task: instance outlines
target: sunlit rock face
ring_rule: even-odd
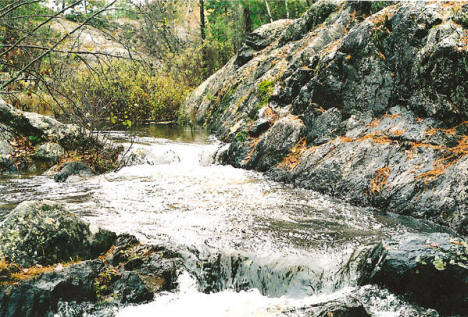
[[[23,267],[29,267],[35,265],[48,265],[79,258],[85,259],[94,258],[109,249],[116,237],[114,233],[103,230],[95,230],[87,224],[65,209],[59,204],[46,200],[42,201],[26,201],[18,205],[0,224],[0,257]]]
[[[451,227],[464,235],[468,234],[468,90],[466,79],[468,75],[467,16],[468,6],[464,3],[389,3],[383,8],[364,2],[317,1],[303,17],[296,20],[282,20],[261,28],[250,35],[241,51],[225,66],[196,89],[186,100],[184,111],[188,120],[208,127],[230,146],[223,151],[222,162],[239,167],[264,171],[274,178],[344,199],[358,205],[369,206],[431,220]]]

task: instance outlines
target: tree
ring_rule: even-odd
[[[205,31],[206,27],[205,20],[205,11],[204,0],[199,0],[200,10],[200,27],[202,42],[204,41],[206,37],[206,33]]]
[[[269,5],[267,0],[264,0],[265,6],[266,6],[268,15],[270,19],[270,22],[273,22],[273,19]]]
[[[252,21],[250,15],[251,15],[249,6],[247,5],[243,8],[244,26],[244,33],[247,34],[251,33],[253,31],[252,28]]]

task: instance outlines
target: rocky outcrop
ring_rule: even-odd
[[[80,151],[90,156],[89,152],[98,151],[103,154],[104,161],[115,161],[122,149],[96,135],[92,134],[76,125],[70,124],[64,124],[52,118],[35,113],[25,112],[19,110],[11,106],[0,99],[0,173],[9,173],[31,171],[36,171],[38,166],[42,168],[50,167],[64,157],[67,151],[76,151],[75,156],[80,156]]]
[[[468,232],[468,89],[465,82],[468,75],[468,30],[464,21],[468,11],[468,5],[462,2],[444,3],[386,3],[318,1],[301,19],[275,22],[252,33],[238,55],[201,85],[187,99],[183,112],[192,122],[207,126],[223,141],[231,145],[216,158],[227,164],[266,172],[273,178],[332,195],[357,204],[427,219],[449,226],[465,236]]]
[[[123,305],[146,302],[152,300],[155,293],[173,290],[177,285],[176,280],[182,262],[179,254],[162,246],[141,244],[134,236],[124,234],[117,237],[114,233],[103,230],[93,230],[86,224],[62,209],[59,205],[48,202],[28,202],[19,205],[5,220],[1,225],[0,246],[0,316],[52,316],[56,313],[75,312],[74,317],[91,313],[102,316],[104,311]]]
[[[11,106],[2,100],[0,98],[0,121],[4,125],[3,129],[17,135],[22,135],[28,137],[32,137],[37,140],[41,139],[46,140],[55,141],[67,149],[74,147],[79,140],[81,134],[78,126],[69,124],[63,124],[52,118],[31,112],[23,112]]]
[[[9,213],[0,226],[0,259],[4,258],[23,267],[29,267],[35,265],[48,265],[77,258],[86,259],[94,258],[109,249],[116,239],[115,233],[91,227],[72,214],[65,210],[58,204],[48,201],[28,201],[22,203]]]
[[[451,315],[456,314],[463,316],[468,315],[468,243],[462,239],[454,238],[447,234],[436,233],[432,234],[408,234],[397,239],[387,240],[373,248],[364,260],[360,280],[360,284],[374,283],[379,284],[399,294],[405,295],[411,300],[427,307],[435,308],[442,313]]]
[[[124,305],[148,302],[153,299],[155,293],[172,290],[177,286],[176,282],[180,260],[176,254],[158,246],[143,246],[133,237],[126,235],[118,236],[114,249],[110,249],[108,253],[98,259],[85,261],[74,264],[58,265],[46,268],[45,273],[24,280],[8,283],[0,283],[0,315],[5,317],[20,316],[52,316],[56,313],[68,316],[73,311],[72,316],[82,316],[92,312],[95,316],[104,316],[106,311]],[[120,252],[125,254],[129,257],[116,262],[112,260],[119,256]],[[137,266],[135,259],[140,259]],[[134,265],[128,265],[132,260]]]

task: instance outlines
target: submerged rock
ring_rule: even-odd
[[[329,316],[338,317],[350,317],[348,316],[357,317],[369,317],[371,316],[361,304],[348,304],[332,302],[319,309],[319,312],[315,315],[318,317],[331,317]]]
[[[74,215],[65,210],[58,204],[48,201],[30,201],[22,203],[12,210],[0,225],[0,258],[6,257],[10,261],[24,267],[28,267],[39,264],[48,265],[77,258],[86,259],[94,258],[109,249],[116,237],[114,233],[101,229],[95,230]]]
[[[207,126],[224,142],[231,145],[226,152],[223,148],[222,163],[266,172],[273,178],[332,195],[358,205],[369,206],[434,221],[449,226],[464,235],[468,234],[468,90],[466,85],[468,53],[466,41],[466,24],[462,22],[468,7],[461,2],[442,3],[402,2],[376,6],[368,2],[320,0],[301,18],[271,24],[254,32],[236,57],[191,93],[181,111],[195,123]],[[217,98],[206,98],[207,94]]]
[[[434,308],[445,314],[459,314],[464,315],[468,314],[468,243],[460,238],[454,238],[447,234],[435,233],[433,234],[408,234],[395,240],[387,240],[375,247],[369,254],[363,265],[363,270],[360,280],[360,284],[375,283],[384,286],[397,293],[405,295],[410,299],[424,306]]]
[[[58,173],[54,175],[54,180],[57,182],[65,182],[70,176],[75,175],[82,177],[86,177],[94,175],[93,171],[89,166],[84,163],[80,162],[70,162],[63,165],[63,166]]]

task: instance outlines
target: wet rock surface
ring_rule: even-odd
[[[91,176],[95,174],[93,170],[87,165],[85,163],[79,162],[70,162],[65,164],[61,167],[61,168],[59,172],[54,175],[54,180],[57,182],[65,182],[70,176],[74,176],[74,175],[78,176],[83,177]]]
[[[4,258],[23,267],[29,267],[35,265],[48,265],[77,258],[86,259],[94,258],[109,249],[115,239],[115,234],[108,231],[92,228],[74,215],[63,209],[60,205],[50,201],[28,201],[22,203],[12,210],[0,225],[0,258]]]
[[[88,314],[99,316],[114,316],[116,309],[122,305],[142,303],[152,300],[155,293],[172,290],[177,286],[176,281],[181,262],[178,254],[160,246],[148,246],[140,244],[135,237],[125,234],[117,237],[114,244],[107,253],[93,260],[76,263],[55,264],[49,267],[40,267],[25,269],[12,265],[10,269],[10,277],[0,270],[0,316],[54,316],[55,312],[62,316],[82,316]],[[18,276],[26,275],[34,269],[42,273],[19,279]]]
[[[433,234],[411,234],[392,240],[387,240],[375,247],[370,253],[364,264],[360,280],[360,284],[377,283],[424,306],[434,308],[442,313],[451,315],[456,314],[463,316],[468,314],[468,243],[460,238],[455,238],[447,234],[435,233]]]
[[[251,36],[237,57],[201,85],[187,98],[184,111],[195,123],[207,126],[230,146],[220,158],[222,163],[266,172],[275,179],[329,194],[362,206],[372,206],[384,210],[431,220],[451,227],[463,235],[468,234],[468,134],[468,90],[466,86],[468,53],[466,38],[468,31],[463,19],[467,7],[462,3],[390,3],[378,11],[367,2],[318,1],[302,18],[292,21],[284,21],[282,27],[271,26],[274,30]],[[294,121],[296,128],[285,128],[284,120]]]

